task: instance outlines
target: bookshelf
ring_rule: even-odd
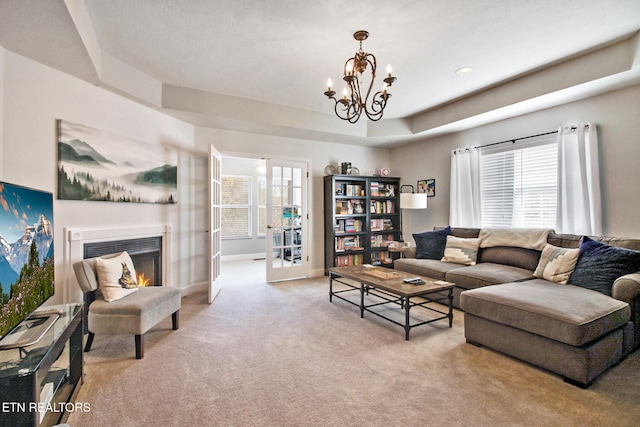
[[[371,264],[391,267],[400,254],[388,251],[388,242],[400,240],[400,200],[399,196],[400,178],[344,175],[324,176],[325,269],[336,266]]]

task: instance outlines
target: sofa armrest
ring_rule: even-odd
[[[617,299],[629,303],[631,310],[631,321],[634,325],[633,342],[630,350],[640,348],[640,272],[637,272],[623,276],[615,280],[612,289],[612,296]]]
[[[640,297],[640,272],[628,274],[617,279],[614,282],[612,290],[612,296],[617,299],[628,303],[632,305],[634,300]]]
[[[416,258],[416,247],[414,246],[408,246],[403,252],[403,254],[405,258]]]

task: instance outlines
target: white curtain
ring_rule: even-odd
[[[602,231],[600,181],[599,174],[598,147],[596,125],[592,122],[575,126],[561,127],[558,132],[558,197],[556,221],[556,232],[589,235],[600,235]]]
[[[460,149],[452,151],[451,158],[451,179],[450,202],[450,225],[456,227],[480,227],[480,194],[479,171],[479,150],[475,149]]]

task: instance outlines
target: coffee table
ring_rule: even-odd
[[[333,296],[354,305],[359,306],[362,319],[365,312],[369,312],[400,326],[404,327],[406,341],[409,337],[411,328],[449,318],[449,327],[452,328],[453,316],[453,283],[440,281],[425,277],[380,267],[354,266],[329,268],[330,281],[329,286],[329,299],[331,303]],[[386,304],[395,304],[405,311],[404,324],[371,309]],[[410,310],[415,307],[420,307],[442,315],[438,317],[414,323],[410,323]],[[359,304],[342,296],[341,293],[359,291],[360,295]],[[445,303],[448,307],[448,312],[442,311],[427,305],[434,302]],[[421,278],[425,284],[417,285],[404,282],[404,278]],[[348,289],[333,291],[334,281],[346,286]],[[377,297],[378,300],[365,305],[365,298],[371,296]],[[415,301],[417,297],[421,301]]]

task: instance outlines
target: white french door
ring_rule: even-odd
[[[221,156],[214,146],[210,144],[208,165],[209,201],[209,273],[208,300],[211,304],[219,292],[221,288],[219,277],[221,268],[221,168]]]
[[[307,163],[303,162],[267,159],[267,203],[266,272],[267,281],[275,281],[306,277],[308,273],[308,226],[309,220],[307,196],[308,170]]]

